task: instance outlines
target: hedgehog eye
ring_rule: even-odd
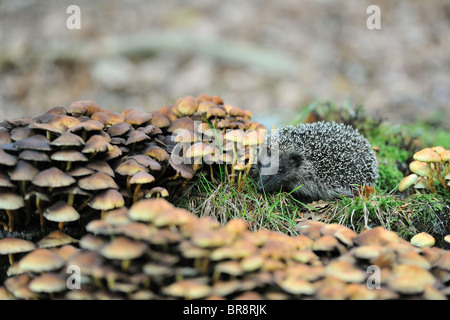
[[[285,171],[286,170],[282,167],[281,166],[278,170],[278,173],[284,173]]]

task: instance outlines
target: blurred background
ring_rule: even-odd
[[[270,127],[284,125],[293,119],[304,106],[316,101],[332,101],[337,104],[364,104],[368,112],[396,124],[419,120],[430,121],[450,129],[450,1],[391,1],[261,0],[248,1],[160,0],[149,1],[137,0],[70,1],[52,0],[0,0],[0,114],[2,119],[38,115],[55,106],[67,106],[74,100],[93,99],[109,110],[120,111],[129,108],[149,111],[175,102],[179,97],[204,93],[220,95],[226,103],[252,110],[254,119]],[[373,3],[381,7],[381,30],[370,30],[366,27],[367,7]],[[81,30],[69,30],[65,24],[70,15],[66,11],[71,4],[79,5],[81,12]]]

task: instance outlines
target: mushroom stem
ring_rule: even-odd
[[[71,163],[73,162],[69,161],[68,160],[66,167],[66,171],[69,171],[71,168]]]
[[[101,213],[101,220],[104,220],[105,214],[106,214],[106,210],[102,210]]]
[[[230,182],[233,183],[235,182],[235,172],[234,165],[236,165],[237,161],[237,142],[234,142],[233,145],[233,161],[232,165],[231,180]]]
[[[131,186],[129,182],[131,178],[130,174],[129,176],[128,174],[126,181],[126,186],[127,190],[131,195]]]
[[[97,151],[95,151],[91,154],[90,158],[91,160],[95,158],[94,157],[97,155]]]
[[[134,192],[133,199],[133,203],[136,203],[138,199],[139,193],[141,186],[141,184],[137,184],[137,185]]]
[[[26,182],[27,181],[24,180],[20,181],[20,183],[22,195],[25,195],[26,193]]]
[[[67,200],[68,205],[73,206],[74,198],[75,195],[73,193],[69,193],[68,198],[68,202]]]
[[[45,221],[42,209],[40,205],[40,198],[38,197],[36,197],[36,206],[39,212],[40,216],[40,223],[41,231],[45,230],[44,229]]]
[[[4,222],[2,221],[0,221],[0,225],[2,225],[3,226],[5,231],[9,229],[8,225]]]
[[[430,163],[428,161],[427,165],[429,172],[430,172],[427,178],[429,185],[430,191],[434,193],[436,193],[437,192],[435,186],[434,187],[433,173],[432,175],[433,170]]]
[[[63,222],[59,222],[58,226],[60,231],[64,232],[62,231],[64,231],[64,227],[65,223]]]
[[[14,215],[10,210],[6,210],[6,212],[8,216],[9,222],[8,221],[9,228],[9,232],[12,232],[14,228]]]
[[[436,167],[438,178],[440,182],[446,191],[447,188],[448,190],[447,184],[446,184],[441,172],[441,167],[440,163],[437,163],[437,169]]]
[[[9,260],[10,265],[13,265],[14,262],[13,255],[14,254],[10,253],[8,254]]]
[[[131,261],[130,259],[126,259],[122,261],[121,265],[123,270],[126,271],[127,271],[130,265]]]

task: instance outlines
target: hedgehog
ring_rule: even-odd
[[[258,192],[272,193],[282,191],[291,192],[294,197],[303,201],[331,200],[344,196],[353,196],[358,188],[365,185],[372,186],[378,178],[378,168],[376,156],[367,139],[351,126],[340,123],[322,121],[294,126],[290,125],[278,130],[268,136],[265,146],[259,150],[255,167],[252,170],[251,175],[257,182]]]

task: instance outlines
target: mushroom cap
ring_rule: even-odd
[[[398,187],[398,189],[401,193],[412,185],[416,183],[418,179],[418,175],[416,174],[412,174],[403,178],[400,183]]]
[[[174,142],[179,143],[191,143],[196,141],[196,137],[194,133],[190,131],[186,130],[182,130],[175,136],[174,141]]]
[[[234,130],[232,130],[226,133],[224,137],[225,140],[232,141],[238,143],[242,143],[244,139],[245,135],[245,134],[242,130],[238,129]]]
[[[162,187],[153,187],[153,188],[146,192],[145,195],[146,198],[152,197],[154,194],[159,193],[162,197],[166,197],[169,196],[168,190]]]
[[[177,110],[183,115],[190,116],[194,114],[197,110],[198,106],[198,102],[196,100],[193,96],[188,96],[177,100],[176,104]]]
[[[100,135],[93,135],[86,143],[82,151],[84,153],[105,152],[114,150],[113,146],[102,136]]]
[[[64,259],[60,257],[57,253],[48,249],[43,249],[39,248],[29,253],[19,261],[19,269],[23,272],[37,272],[35,273],[50,271],[58,269],[64,265],[65,261]]]
[[[414,154],[413,159],[414,157],[414,160],[425,162],[440,162],[441,160],[441,158],[438,153],[437,153],[430,148],[426,148]]]
[[[24,207],[25,203],[23,197],[14,193],[10,192],[0,192],[0,209],[11,210],[15,210]]]
[[[121,163],[115,170],[115,172],[121,175],[126,176],[131,176],[135,174],[140,171],[147,171],[149,170],[145,167],[139,164],[136,160],[132,159],[128,159]]]
[[[78,241],[79,240],[73,238],[65,233],[59,230],[55,230],[37,242],[37,246],[40,248],[47,248],[61,246],[67,245],[73,243],[77,243]]]
[[[107,189],[92,199],[88,204],[92,208],[98,210],[109,210],[119,208],[124,206],[125,202],[123,196],[117,190],[113,189]]]
[[[12,166],[16,165],[17,162],[17,158],[14,156],[8,153],[1,148],[0,149],[0,164],[7,166]]]
[[[170,119],[165,115],[163,115],[157,112],[153,112],[152,114],[152,118],[150,122],[150,124],[158,128],[162,128],[169,127],[171,123]],[[174,117],[176,117],[175,114]]]
[[[207,118],[216,117],[225,118],[227,114],[225,110],[221,108],[216,106],[217,107],[208,108],[210,109],[206,112],[206,116]]]
[[[71,206],[65,202],[60,200],[51,206],[45,209],[44,216],[47,220],[57,222],[69,222],[79,220],[80,216],[78,212]]]
[[[53,140],[50,144],[53,146],[63,147],[68,146],[75,146],[75,147],[79,146],[83,146],[86,144],[85,143],[81,137],[77,135],[67,131],[68,132],[65,132],[57,138]]]
[[[188,117],[184,117],[176,120],[171,123],[167,130],[170,133],[176,133],[180,131],[181,130],[185,129],[192,132],[194,131],[194,121],[192,118]]]
[[[143,243],[134,241],[129,239],[125,237],[119,236],[109,243],[100,249],[100,254],[106,258],[111,259],[125,260],[138,258],[144,254],[148,247]]]
[[[36,175],[32,181],[33,184],[42,187],[62,187],[70,185],[77,181],[73,177],[65,173],[56,167],[53,167],[42,171]]]
[[[147,140],[150,140],[150,136],[149,138],[144,132],[137,130],[135,130],[128,135],[128,138],[125,144],[126,145],[128,145],[140,142]]]
[[[175,207],[167,201],[161,198],[157,199],[147,199],[141,200],[135,203],[129,208],[128,213],[129,217],[133,220],[138,221],[150,222],[159,214],[167,210],[171,210]]]
[[[66,279],[62,275],[53,273],[46,273],[37,277],[30,281],[29,287],[33,292],[44,293],[49,293],[58,292],[62,291],[67,290],[67,286]]]
[[[164,149],[160,147],[155,145],[150,145],[152,146],[148,146],[142,153],[145,155],[155,159],[159,161],[165,161],[169,160],[170,156],[169,155]]]
[[[415,235],[411,238],[411,244],[417,247],[423,248],[424,247],[430,247],[434,245],[435,244],[435,240],[432,236],[427,233],[423,232],[420,233]]]
[[[50,157],[52,160],[59,161],[75,162],[78,161],[83,162],[88,161],[88,159],[85,155],[78,151],[74,150],[60,150],[62,151],[57,151],[53,153]]]
[[[252,130],[246,134],[243,140],[243,145],[258,145],[262,144],[265,140],[265,138],[266,130]]]
[[[214,149],[210,146],[202,142],[197,142],[192,145],[187,149],[186,154],[187,155],[184,156],[193,158],[205,156],[213,153]]]
[[[412,172],[420,176],[428,176],[431,172],[426,163],[424,162],[419,161],[415,160],[410,163],[409,168],[411,171]]]
[[[0,172],[0,187],[14,188],[18,187],[15,185],[11,182],[9,177],[5,174]]]
[[[440,156],[441,156],[441,160],[444,162],[446,162],[450,161],[450,150],[447,150],[443,152]]]
[[[47,153],[41,151],[29,150],[24,150],[19,153],[19,159],[26,160],[36,161],[41,162],[50,162],[50,158]]]
[[[17,238],[2,238],[4,239],[0,239],[0,254],[4,255],[5,254],[10,254],[26,252],[32,251],[32,250],[36,249],[36,245],[32,242],[25,240]]]
[[[14,143],[17,148],[20,149],[28,149],[42,151],[51,151],[50,141],[44,136],[39,134],[34,135],[21,140]]]
[[[124,135],[128,132],[129,132],[132,127],[132,125],[126,122],[120,122],[118,123],[117,123],[108,128],[107,133],[108,133],[110,137],[115,137]]]
[[[141,125],[146,122],[152,119],[152,114],[148,112],[145,112],[137,110],[130,110],[124,117],[124,121],[132,125]]]
[[[97,112],[102,110],[98,103],[92,100],[82,100],[78,101],[75,101],[70,104],[67,111],[69,113],[77,115],[87,115],[89,116]]]
[[[19,160],[16,166],[12,172],[10,176],[10,179],[14,181],[31,181],[39,172],[39,170],[37,169],[32,165],[28,162],[23,160]]]
[[[83,189],[86,190],[94,190],[115,189],[119,189],[119,187],[111,176],[105,173],[101,172],[97,172],[89,176],[82,178],[78,181],[78,186]]]
[[[155,178],[150,174],[144,171],[139,171],[141,172],[138,172],[131,177],[129,181],[130,184],[144,184],[151,183],[155,181]]]
[[[170,296],[187,298],[192,299],[199,299],[208,296],[211,292],[211,287],[205,284],[199,283],[191,279],[189,280],[181,280],[173,283],[168,286],[163,288],[162,291],[166,294]]]

